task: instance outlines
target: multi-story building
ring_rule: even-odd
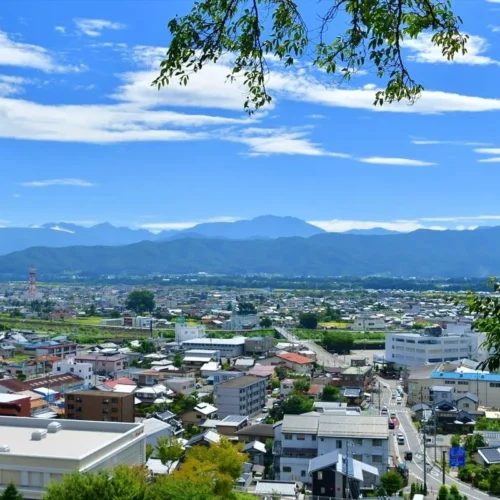
[[[63,357],[76,354],[77,348],[77,343],[71,342],[59,343],[50,341],[46,343],[41,345],[35,349],[36,353],[36,356],[47,356],[49,355],[54,356]]]
[[[368,390],[373,378],[373,370],[372,366],[351,366],[343,370],[340,374],[340,379],[343,386],[352,388],[353,387],[361,388],[364,390]]]
[[[245,415],[249,416],[254,415],[260,412],[266,401],[266,380],[259,377],[248,375],[230,379],[215,386],[214,391],[219,418],[224,418],[229,415]]]
[[[467,393],[478,396],[478,406],[500,409],[500,374],[494,374],[450,364],[434,364],[430,365],[412,367],[407,376],[407,383],[408,402],[410,406],[420,403],[431,404],[433,399],[432,390],[433,386],[444,386],[453,387],[456,400]]]
[[[84,380],[85,385],[91,385],[93,381],[93,364],[88,362],[76,362],[74,357],[69,357],[60,361],[54,362],[52,366],[52,374],[57,374],[70,373],[78,376]]]
[[[394,333],[386,335],[385,362],[392,363],[397,366],[408,366],[460,360],[469,357],[471,353],[472,339],[465,335],[441,335],[439,336],[408,333]]]
[[[101,470],[112,470],[118,463],[133,466],[145,464],[145,436],[143,424],[137,423],[125,423],[65,420],[58,420],[18,417],[0,417],[0,492],[10,484],[14,484],[26,500],[39,500],[46,494],[45,488],[48,484],[61,481],[65,475],[76,471],[85,472],[97,472]]]
[[[97,374],[107,375],[114,374],[119,371],[124,369],[126,357],[120,354],[116,355],[90,354],[83,355],[79,355],[75,356],[75,362],[82,363],[91,363],[94,373]]]
[[[389,461],[389,432],[386,417],[379,416],[340,415],[327,413],[318,415],[285,415],[282,422],[274,425],[274,444],[273,453],[275,457],[275,477],[281,481],[300,481],[307,484],[311,484],[311,477],[308,472],[310,460],[336,450],[344,454],[348,452],[354,459],[374,467],[378,470],[379,476],[387,472]],[[372,486],[365,483],[364,486]],[[373,481],[377,480],[374,475]]]
[[[353,326],[354,330],[362,331],[377,330],[381,330],[385,329],[385,323],[384,318],[371,314],[363,313],[355,318]]]
[[[129,393],[89,390],[87,391],[79,391],[66,393],[65,398],[65,416],[67,419],[101,421],[122,422],[134,422],[134,395]]]
[[[259,327],[260,321],[258,314],[243,314],[233,313],[230,319],[224,322],[224,330],[247,330]]]
[[[285,366],[289,368],[295,372],[301,374],[310,374],[314,365],[314,361],[307,357],[296,353],[283,352],[276,356],[285,363]]]
[[[252,337],[246,338],[245,343],[245,354],[263,354],[269,352],[274,346],[274,341],[272,337],[268,336],[263,336],[261,337]]]
[[[221,357],[238,357],[243,355],[245,344],[245,337],[241,336],[233,337],[229,339],[209,338],[196,338],[182,342],[183,347],[186,349],[200,349],[213,351],[214,350],[219,351]]]
[[[31,417],[31,400],[30,396],[26,395],[14,394],[6,394],[0,393],[0,416],[30,417]]]
[[[138,373],[137,377],[139,385],[144,386],[153,386],[158,384],[163,383],[167,380],[174,378],[184,378],[191,379],[195,380],[197,371],[193,369],[185,370],[170,369],[166,369],[154,370],[145,370]]]
[[[205,336],[205,329],[203,325],[190,325],[186,323],[184,317],[180,316],[176,319],[175,330],[175,341],[178,345],[186,341],[193,339],[201,338]]]

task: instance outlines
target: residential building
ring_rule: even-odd
[[[52,368],[52,375],[69,373],[76,375],[84,380],[84,385],[91,385],[93,382],[93,364],[88,362],[77,362],[74,357],[68,357],[64,359],[53,363]]]
[[[267,336],[261,337],[250,337],[246,338],[245,343],[245,354],[264,354],[269,352],[274,346],[274,342],[273,337]]]
[[[190,394],[195,390],[195,379],[193,378],[174,377],[166,380],[165,383],[168,388],[177,393],[185,395]]]
[[[373,378],[373,366],[351,366],[341,372],[339,379],[340,378],[342,386],[347,387],[354,388],[363,388],[364,390],[368,390]]]
[[[130,393],[114,392],[91,390],[66,393],[65,398],[65,418],[70,419],[100,421],[123,422],[134,422],[134,395]]]
[[[259,441],[253,441],[248,443],[244,446],[242,451],[248,454],[251,462],[258,465],[264,465],[264,459],[266,452],[266,448],[265,444]]]
[[[191,379],[195,380],[196,374],[196,370],[192,369],[180,370],[170,366],[164,369],[156,370],[145,370],[138,373],[138,381],[139,385],[144,386],[151,386],[156,385],[159,383],[163,383],[170,379],[175,378],[182,378]]]
[[[50,341],[36,348],[36,356],[47,356],[49,355],[54,356],[63,357],[76,354],[77,350],[77,343],[71,342],[59,343]]]
[[[205,329],[203,325],[191,325],[187,324],[182,316],[179,316],[176,321],[175,328],[175,341],[177,344],[181,344],[186,341],[199,338],[203,338],[205,335]]]
[[[102,470],[112,470],[118,464],[134,466],[145,465],[145,437],[143,424],[68,420],[58,420],[18,417],[0,417],[0,491],[4,490],[11,483],[15,485],[26,500],[37,500],[43,497],[48,484],[61,481],[66,474],[71,474],[76,471],[83,472],[96,472]]]
[[[199,403],[194,409],[186,411],[179,415],[179,419],[180,418],[184,424],[191,424],[198,425],[202,421],[209,419],[216,419],[218,412],[218,408],[208,403]]]
[[[15,346],[7,344],[4,344],[0,345],[0,356],[1,356],[5,359],[11,358],[14,357],[16,350]]]
[[[254,441],[258,441],[264,443],[269,439],[274,439],[274,432],[273,425],[269,424],[255,424],[250,426],[247,426],[235,432],[235,436],[237,436],[239,441],[247,443]]]
[[[214,386],[225,381],[236,377],[240,377],[244,375],[244,373],[237,371],[215,371],[217,372],[212,372],[210,376],[213,377],[213,384]]]
[[[144,431],[146,435],[146,443],[151,445],[155,447],[159,438],[165,438],[169,437],[174,436],[175,432],[173,427],[168,423],[156,418],[143,419],[142,423],[144,426]]]
[[[213,351],[214,350],[219,351],[221,357],[238,357],[244,355],[245,337],[236,336],[229,339],[209,338],[196,338],[182,342],[183,347],[186,349],[200,349]]]
[[[314,361],[306,357],[296,353],[283,352],[276,355],[281,360],[285,362],[285,366],[297,373],[302,374],[310,374],[314,365]]]
[[[241,415],[250,416],[259,413],[266,401],[266,380],[259,377],[248,375],[231,379],[214,387],[214,393],[219,417],[223,418],[229,415]]]
[[[365,313],[363,313],[354,319],[353,329],[359,331],[381,330],[385,329],[385,322],[384,317],[382,317]]]
[[[248,330],[259,327],[260,321],[258,314],[239,314],[236,312],[234,312],[229,320],[225,321],[223,327],[226,330]]]
[[[28,390],[31,390],[37,392],[47,393],[47,390],[57,393],[63,393],[69,390],[82,390],[87,388],[83,379],[75,375],[69,374],[57,374],[28,380],[25,382]]]
[[[30,417],[31,417],[31,400],[30,396],[26,395],[14,394],[6,394],[0,393],[0,416]]]
[[[313,413],[302,415],[285,415],[282,422],[274,425],[274,439],[275,471],[276,477],[283,481],[300,481],[311,485],[312,479],[308,472],[310,460],[335,450],[345,454],[348,446],[353,459],[375,467],[381,475],[387,471],[389,460],[389,434],[386,417],[380,416],[340,415],[326,413],[322,414]],[[370,486],[364,482],[364,486]]]
[[[295,380],[293,379],[284,379],[280,381],[280,392],[281,396],[285,397],[292,393],[294,388],[294,384]]]
[[[454,361],[470,357],[472,342],[472,338],[465,335],[444,335],[438,336],[413,333],[394,333],[386,335],[385,360],[387,363],[391,363],[397,366],[407,366],[420,365],[428,363],[434,363]]]
[[[102,375],[111,375],[125,368],[125,361],[126,357],[120,354],[107,356],[102,354],[88,354],[84,355],[78,355],[74,357],[76,363],[91,363],[95,374]]]
[[[216,423],[216,428],[217,432],[221,435],[229,436],[233,436],[236,432],[242,429],[248,425],[248,417],[239,415],[229,415]]]

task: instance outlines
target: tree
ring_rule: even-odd
[[[445,485],[441,485],[438,492],[438,500],[448,500],[449,495],[449,491],[447,486]]]
[[[199,476],[191,478],[189,477],[180,477],[177,475],[162,475],[155,480],[149,488],[147,500],[216,500],[213,494],[213,488],[209,477],[203,477]]]
[[[387,495],[391,496],[403,488],[403,480],[400,474],[391,471],[384,474],[380,477],[380,482],[383,487],[387,493]]]
[[[500,492],[500,466],[499,464],[495,464],[490,466],[488,470],[489,472],[489,481],[490,487],[489,492],[495,495],[499,494]]]
[[[155,308],[155,297],[152,291],[146,290],[135,290],[129,294],[126,300],[126,308],[131,310],[139,315],[147,312],[151,313]]]
[[[183,366],[183,358],[181,354],[179,353],[175,353],[173,360],[173,366],[179,369],[181,369]]]
[[[465,437],[464,442],[464,446],[468,455],[471,456],[477,452],[478,448],[485,447],[486,443],[482,434],[474,433]]]
[[[454,447],[460,447],[461,443],[461,436],[458,434],[454,435],[453,435],[450,441],[451,446]]]
[[[93,303],[86,309],[85,313],[86,315],[91,317],[96,316],[97,310],[96,312],[96,307],[94,303]]]
[[[109,318],[116,319],[120,318],[121,316],[120,312],[114,309],[110,311],[108,315]]]
[[[327,402],[334,402],[339,401],[340,395],[340,389],[337,387],[331,385],[327,385],[323,388],[321,400]]]
[[[191,74],[231,53],[227,79],[233,81],[240,77],[246,87],[245,109],[250,113],[269,103],[272,99],[267,87],[271,61],[278,60],[284,68],[293,66],[302,56],[312,54],[311,63],[328,74],[337,75],[339,79],[348,80],[359,70],[366,66],[373,67],[375,75],[384,81],[386,86],[375,94],[375,104],[404,100],[412,102],[419,96],[423,88],[409,73],[403,52],[403,39],[414,39],[424,32],[432,32],[432,42],[448,60],[461,53],[465,53],[468,36],[460,33],[461,19],[453,14],[449,3],[436,0],[374,0],[370,1],[348,0],[333,0],[314,17],[319,20],[319,26],[307,26],[296,0],[200,0],[194,4],[190,13],[182,17],[176,17],[168,23],[171,39],[168,51],[160,66],[160,75],[152,82],[158,89],[174,81],[187,86]],[[340,16],[347,27],[343,33],[331,29]]]
[[[286,367],[282,366],[277,366],[275,370],[276,375],[280,381],[286,378],[288,373]]]
[[[318,320],[317,315],[313,313],[301,313],[299,317],[299,321],[301,326],[306,329],[315,329],[317,328]]]
[[[348,332],[327,332],[323,337],[323,345],[325,349],[331,352],[344,353],[349,353],[352,349],[354,345],[354,338],[352,334]]]
[[[64,475],[62,481],[58,483],[50,483],[43,498],[46,500],[94,500],[97,498],[101,499],[140,500],[145,500],[147,488],[147,471],[142,467],[129,467],[121,465],[113,470],[112,474],[107,471],[101,471],[97,474],[76,472],[72,474]]]
[[[245,315],[256,314],[256,309],[254,304],[250,302],[239,302],[238,305],[238,315]]]
[[[284,414],[292,414],[297,415],[311,411],[313,407],[313,400],[312,400],[301,394],[293,394],[286,398],[281,405],[281,409]]]
[[[156,447],[157,457],[161,460],[162,464],[168,466],[169,473],[175,462],[179,460],[183,453],[183,449],[181,444],[178,439],[171,436],[169,437],[162,437],[158,438]]]
[[[301,377],[297,379],[296,379],[293,385],[293,389],[295,393],[300,394],[305,394],[309,391],[310,387],[310,380],[305,377]]]
[[[10,483],[4,491],[0,496],[0,500],[23,500],[23,495],[19,492],[14,484]]]
[[[449,494],[449,498],[452,500],[461,500],[461,495],[459,491],[457,486],[454,484],[453,483],[450,487]]]
[[[153,456],[154,452],[154,446],[149,443],[147,443],[146,446],[146,461],[149,460],[150,457]]]
[[[155,343],[150,340],[146,339],[142,339],[138,348],[137,347],[137,351],[143,354],[148,354],[155,353],[156,351],[156,347]]]
[[[270,328],[272,325],[272,320],[268,317],[263,317],[260,322],[260,326],[263,328]]]

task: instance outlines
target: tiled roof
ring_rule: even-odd
[[[286,353],[281,353],[276,356],[278,357],[286,361],[287,361],[298,364],[312,364],[315,362],[310,359],[304,356],[294,353],[290,353],[284,352]]]

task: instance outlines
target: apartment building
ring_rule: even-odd
[[[252,337],[246,338],[245,343],[245,354],[263,354],[269,352],[274,346],[274,341],[273,337],[267,336],[261,337]]]
[[[458,365],[441,364],[437,365],[433,365],[413,367],[409,372],[407,381],[408,405],[414,405],[422,402],[429,405],[432,401],[432,388],[435,386],[446,386],[454,388],[455,397],[458,398],[468,393],[476,395],[478,399],[478,405],[481,406],[500,409],[500,375],[462,367]]]
[[[395,333],[386,335],[385,361],[389,363],[393,363],[397,366],[407,366],[420,365],[428,363],[434,363],[454,361],[470,357],[473,339],[465,335],[444,335],[438,336],[407,333]]]
[[[214,350],[219,351],[221,357],[238,357],[244,355],[245,337],[241,336],[233,337],[229,339],[207,338],[195,338],[182,342],[183,347],[186,349],[200,349],[213,351]]]
[[[274,426],[274,444],[273,453],[275,457],[275,475],[281,481],[300,481],[310,485],[312,480],[308,472],[310,461],[316,457],[324,455],[335,450],[345,454],[348,450],[353,459],[375,467],[378,471],[380,476],[387,472],[389,461],[389,432],[386,417],[378,416],[324,414],[285,415],[282,421]],[[377,481],[376,476],[372,476],[372,480]],[[372,486],[365,482],[362,486]]]
[[[54,356],[63,357],[76,354],[77,348],[77,343],[72,342],[60,343],[50,341],[45,344],[40,345],[40,347],[36,347],[36,356]]]
[[[91,363],[95,374],[106,375],[113,374],[125,368],[125,361],[126,357],[122,355],[114,355],[92,354],[88,354],[84,355],[78,355],[74,357],[76,363]]]
[[[192,339],[201,338],[205,336],[205,329],[203,325],[190,325],[186,323],[184,318],[181,316],[177,318],[175,326],[175,343],[180,344],[184,342]]]
[[[266,401],[266,380],[259,377],[248,375],[239,377],[228,380],[219,384],[214,387],[214,392],[219,418],[224,418],[229,415],[237,415],[250,416],[259,413]]]
[[[65,394],[65,418],[69,419],[99,421],[124,422],[134,422],[134,395],[130,393],[90,390],[86,391],[78,391]]]
[[[0,417],[0,493],[11,483],[15,485],[26,500],[37,500],[42,498],[49,483],[60,482],[65,474],[70,474],[75,471],[86,472],[97,472],[101,470],[112,470],[118,463],[133,466],[145,464],[145,437],[143,424],[68,420],[58,420],[18,417]]]
[[[359,331],[381,330],[385,329],[385,323],[384,318],[374,315],[364,313],[355,318],[353,326],[353,329]]]
[[[69,357],[60,361],[54,362],[52,366],[52,375],[68,373],[76,375],[84,380],[84,385],[91,385],[93,381],[92,382],[93,372],[93,364],[88,362],[77,362],[74,357]]]

